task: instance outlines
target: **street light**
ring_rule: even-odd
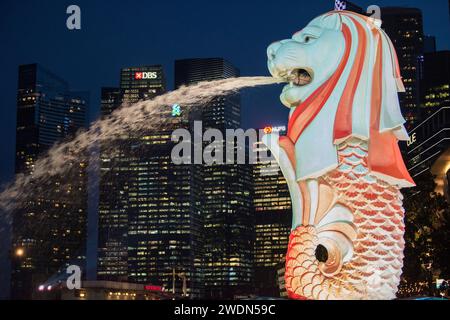
[[[17,248],[15,251],[15,256],[18,257],[23,257],[25,253],[24,249],[22,248]]]

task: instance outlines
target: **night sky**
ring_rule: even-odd
[[[0,183],[9,180],[13,176],[16,112],[17,68],[21,64],[40,63],[69,82],[73,90],[86,90],[91,92],[91,120],[97,114],[100,102],[100,86],[118,86],[120,67],[159,64],[164,66],[169,90],[173,88],[173,61],[177,59],[199,57],[224,57],[240,69],[242,75],[251,76],[268,75],[266,64],[266,48],[271,42],[289,37],[317,15],[333,9],[334,0],[254,1],[244,0],[208,1],[198,0],[180,1],[130,0],[126,1],[74,0],[69,1],[55,0],[38,0],[32,1],[0,0],[0,89],[0,132],[2,139],[0,146]],[[243,127],[259,127],[269,124],[286,124],[287,111],[278,100],[280,88],[275,86],[248,90],[243,93],[242,105],[243,113]],[[371,4],[397,6],[420,7],[424,14],[425,33],[437,36],[438,49],[450,49],[449,30],[448,0],[390,0],[367,1],[357,0],[353,1],[364,8]],[[73,3],[80,6],[82,14],[82,31],[69,31],[66,27],[66,8]]]

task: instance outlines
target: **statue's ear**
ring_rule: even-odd
[[[328,14],[321,16],[320,21],[321,26],[326,29],[337,30],[341,30],[342,26],[341,14],[331,13],[333,14]]]

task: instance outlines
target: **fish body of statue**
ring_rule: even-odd
[[[286,287],[289,297],[295,299],[394,299],[397,291],[403,266],[404,234],[404,213],[400,189],[414,186],[414,182],[408,173],[399,150],[398,141],[408,139],[398,101],[398,91],[404,91],[395,50],[390,40],[381,28],[381,21],[347,11],[333,11],[318,17],[290,39],[274,43],[268,47],[268,67],[273,76],[288,82],[281,95],[281,102],[290,109],[288,132],[286,136],[266,135],[263,139],[277,160],[289,186],[293,211],[293,222],[286,259]]]

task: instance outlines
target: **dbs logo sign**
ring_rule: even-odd
[[[158,77],[158,76],[157,72],[136,72],[134,77],[136,81],[137,80],[152,79],[157,79]]]

